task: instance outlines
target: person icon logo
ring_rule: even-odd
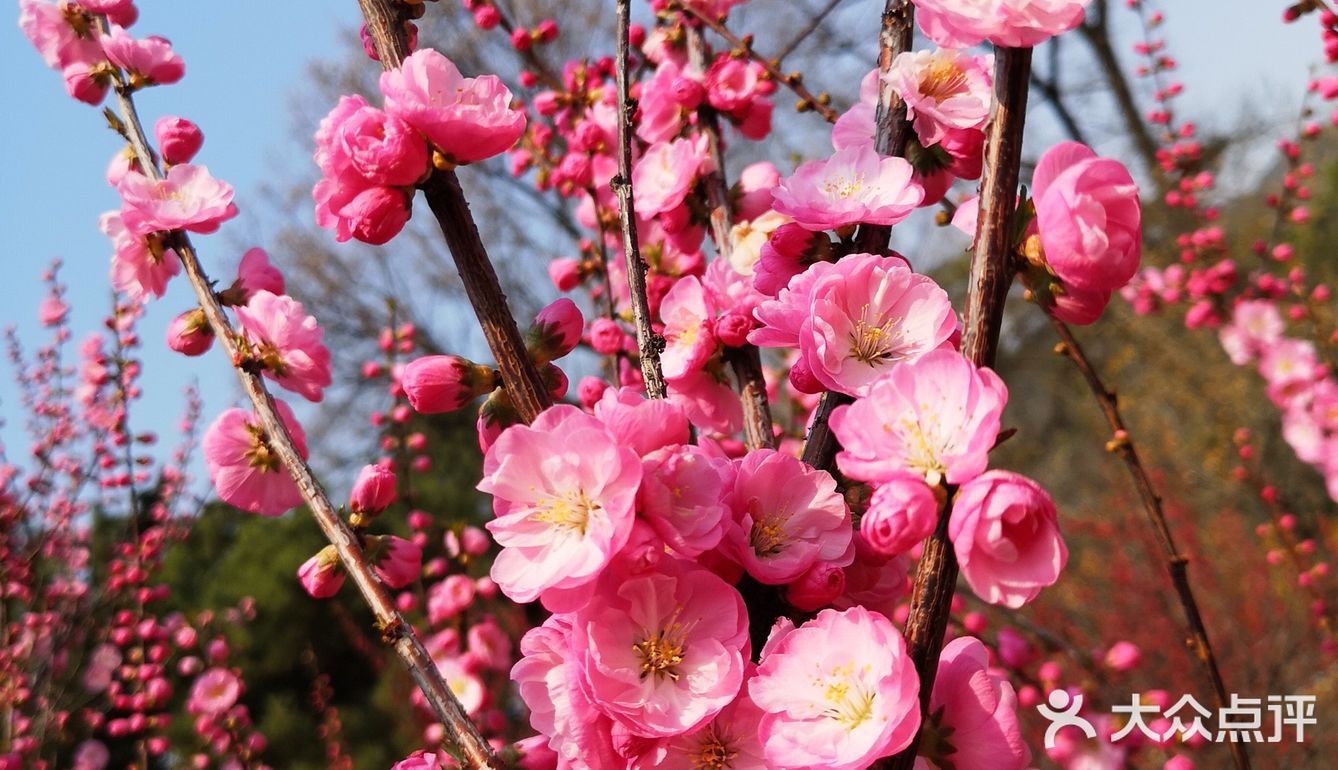
[[[1072,727],[1081,730],[1087,738],[1096,738],[1096,729],[1088,720],[1079,715],[1085,697],[1080,693],[1071,694],[1064,689],[1056,689],[1047,694],[1047,703],[1037,705],[1037,710],[1051,723],[1044,736],[1044,746],[1048,749],[1054,748],[1056,736],[1061,728]]]

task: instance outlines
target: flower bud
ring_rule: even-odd
[[[397,499],[397,481],[395,473],[388,467],[378,464],[370,464],[363,467],[354,483],[350,497],[349,507],[355,513],[375,515],[383,511]]]
[[[578,307],[569,298],[560,298],[547,306],[537,315],[526,336],[527,349],[539,364],[546,363],[567,355],[580,341],[584,325],[584,318]]]
[[[167,332],[167,345],[173,350],[188,356],[198,356],[210,349],[214,339],[214,335],[201,308],[195,308],[179,315],[170,322]]]
[[[920,476],[908,474],[881,484],[872,496],[868,509],[860,520],[859,535],[873,551],[889,558],[907,552],[931,534],[937,522],[939,505],[931,489]]]
[[[1129,641],[1119,641],[1110,647],[1105,656],[1104,662],[1107,667],[1119,672],[1125,672],[1137,667],[1141,660],[1141,653],[1138,647]]]
[[[623,349],[624,333],[617,323],[607,318],[598,318],[591,324],[590,335],[591,345],[594,350],[601,355],[615,355]]]
[[[204,139],[201,129],[194,123],[181,117],[167,116],[158,120],[153,130],[163,159],[167,164],[174,165],[190,162],[202,147]]]
[[[308,594],[314,598],[321,599],[332,597],[338,592],[344,581],[345,576],[339,563],[337,553],[333,546],[327,546],[302,564],[297,573],[300,581]]]
[[[805,612],[813,612],[831,603],[845,591],[845,575],[844,570],[829,563],[819,562],[809,569],[797,580],[785,589],[786,600],[794,607]]]
[[[368,549],[370,555],[374,560],[374,569],[384,582],[392,589],[403,588],[417,579],[421,570],[422,558],[421,548],[408,540],[388,535],[374,539]]]
[[[458,356],[448,355],[436,355],[418,358],[406,365],[401,380],[406,396],[415,410],[422,414],[442,413],[460,409],[472,400],[495,386],[495,375],[491,367],[479,365]]]
[[[582,277],[580,260],[573,258],[559,258],[550,262],[548,266],[549,275],[554,285],[559,291],[568,292],[575,288],[580,282]]]

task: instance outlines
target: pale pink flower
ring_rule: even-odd
[[[93,648],[88,657],[81,673],[81,680],[84,687],[90,694],[95,694],[105,691],[111,683],[113,675],[121,664],[123,659],[119,650],[115,645],[104,643]]]
[[[524,132],[526,121],[525,112],[511,108],[512,94],[496,75],[487,75],[475,78],[464,78],[452,62],[438,51],[424,47],[408,56],[399,68],[381,74],[380,87],[385,99],[386,110],[422,133],[451,163],[464,164],[485,160],[510,149]]]
[[[681,408],[692,424],[700,428],[726,434],[734,433],[741,428],[743,416],[741,402],[731,383],[721,374],[700,370],[689,370],[685,375],[667,382],[669,400]]]
[[[894,59],[886,77],[906,103],[908,117],[912,118],[917,139],[926,147],[938,144],[949,129],[973,129],[982,127],[988,118],[991,103],[992,57],[974,56],[950,49],[903,52]]]
[[[647,219],[657,215],[671,212],[683,204],[685,197],[695,183],[699,171],[709,164],[705,143],[692,139],[677,139],[670,142],[662,142],[651,146],[636,163],[632,176],[635,209],[638,216]]]
[[[1290,392],[1301,386],[1308,384],[1323,375],[1323,366],[1316,353],[1314,344],[1308,340],[1282,338],[1267,347],[1262,353],[1258,369],[1270,388],[1270,396],[1277,402],[1283,401]]]
[[[106,745],[100,741],[90,739],[80,743],[75,752],[72,770],[104,770],[110,759],[110,752]]]
[[[829,770],[855,770],[869,766],[875,759],[891,755],[908,746],[920,726],[919,681],[901,635],[886,617],[858,607],[843,611],[823,610],[816,618],[795,629],[785,618],[778,623],[762,652],[757,674],[749,681],[748,690],[755,704],[765,712],[758,731],[768,764],[781,768],[825,768]]]
[[[662,756],[654,766],[658,770],[769,770],[758,736],[758,729],[764,713],[751,701],[746,686],[741,688],[737,698],[722,710],[709,722],[695,731],[671,738],[661,746]]]
[[[237,676],[227,669],[216,667],[208,670],[198,676],[192,688],[187,705],[189,713],[213,716],[221,715],[232,707],[240,697],[242,686]]]
[[[99,218],[99,228],[111,239],[114,249],[111,265],[111,281],[114,288],[128,295],[131,299],[140,300],[162,296],[170,279],[180,272],[181,264],[174,250],[151,247],[144,237],[131,232],[126,228],[120,212],[106,212]]]
[[[944,48],[969,48],[988,40],[997,46],[1018,48],[1035,46],[1054,36],[1073,29],[1082,21],[1088,0],[914,0],[917,11],[916,20],[927,37]]]
[[[956,329],[956,318],[948,296],[931,278],[912,272],[901,258],[858,253],[834,263],[819,263],[809,268],[810,278],[795,280],[774,300],[763,303],[754,314],[763,327],[749,335],[749,340],[758,346],[797,346],[809,372],[826,388],[855,396],[867,394],[871,385],[901,361],[913,361],[946,344]]]
[[[619,445],[600,421],[572,406],[560,405],[546,410],[530,426],[516,425],[505,430],[487,452],[479,490],[492,495],[496,519],[486,525],[502,549],[493,564],[491,576],[506,595],[516,602],[530,602],[551,589],[573,589],[592,582],[628,539],[632,526],[634,501],[642,476],[641,462],[633,450]]]
[[[839,116],[832,129],[832,143],[835,150],[855,149],[874,146],[876,130],[876,103],[860,101]]]
[[[264,290],[253,293],[246,305],[235,308],[244,340],[250,347],[250,357],[263,366],[264,375],[281,386],[314,402],[321,400],[324,388],[331,385],[330,354],[323,342],[323,331],[314,317],[307,314],[301,303],[286,295],[276,295]]]
[[[739,592],[711,572],[684,560],[662,559],[652,571],[632,575],[610,574],[596,586],[596,595],[573,619],[572,645],[582,666],[594,705],[633,735],[656,738],[680,735],[703,725],[734,700],[742,683],[748,643],[748,615]]]
[[[660,307],[660,315],[664,325],[663,334],[666,345],[661,354],[661,363],[664,376],[668,379],[680,378],[690,371],[700,369],[715,352],[717,347],[713,329],[714,309],[708,301],[706,293],[700,281],[695,276],[688,276],[679,280],[664,298]]]
[[[302,495],[270,445],[267,434],[254,415],[240,408],[232,408],[223,412],[207,429],[201,444],[211,480],[220,499],[232,506],[254,513],[265,515],[279,515],[302,503]],[[286,403],[276,400],[275,407],[300,456],[305,459],[307,455],[304,432]]]
[[[138,40],[118,26],[113,25],[109,34],[100,38],[103,49],[111,62],[130,73],[132,85],[167,85],[179,81],[184,74],[184,61],[171,47],[170,41],[157,35]]]
[[[860,536],[870,549],[885,557],[893,557],[909,551],[932,533],[938,520],[939,505],[932,491],[926,484],[923,477],[915,474],[905,473],[883,481],[878,485],[860,522]]]
[[[64,3],[54,3],[43,0],[20,0],[19,27],[50,68],[61,70],[71,63],[79,61],[93,61],[102,58],[102,51],[93,25],[77,15],[67,18]],[[71,17],[80,25],[78,29],[71,23]]]
[[[959,770],[1024,770],[1031,758],[1020,732],[1017,714],[1017,698],[1012,686],[1005,678],[992,672],[989,667],[989,653],[979,640],[971,637],[959,637],[942,648],[928,710],[929,720],[923,727],[927,734],[938,737],[938,741],[922,740],[921,747],[931,750],[928,759],[938,767]]]
[[[690,424],[680,408],[664,399],[647,399],[637,387],[607,388],[592,410],[596,418],[600,420],[618,445],[632,448],[639,456],[645,456],[661,448],[690,443]]]
[[[694,558],[718,545],[723,535],[727,509],[723,500],[727,485],[734,479],[729,461],[712,457],[698,446],[686,445],[661,448],[643,457],[643,479],[638,498],[641,513],[661,539],[683,557]]]
[[[234,192],[231,186],[212,177],[206,167],[189,164],[178,164],[170,168],[163,179],[156,181],[133,169],[124,175],[117,187],[123,201],[122,218],[128,231],[142,235],[157,231],[186,230],[205,234],[215,232],[221,223],[237,215],[236,207],[232,204]]]
[[[1285,329],[1285,324],[1275,302],[1267,300],[1244,300],[1236,304],[1233,309],[1232,322],[1219,331],[1223,346],[1228,352],[1233,362],[1240,366],[1266,351],[1281,339]]]
[[[486,616],[484,620],[471,625],[466,635],[468,654],[473,661],[486,668],[494,670],[505,671],[513,664],[511,638],[499,626],[493,616]]]
[[[434,584],[428,589],[427,611],[429,622],[434,625],[442,623],[456,616],[470,605],[474,600],[476,590],[475,581],[465,574],[453,574]]]
[[[909,163],[902,158],[882,157],[870,146],[841,150],[825,161],[814,161],[801,165],[792,175],[781,182],[774,192],[774,210],[791,217],[802,226],[815,231],[832,230],[861,223],[892,225],[905,219],[923,199],[924,191],[912,178],[913,171]]]
[[[44,326],[50,327],[58,325],[67,317],[69,305],[56,296],[48,296],[40,303],[38,314],[40,323]]]
[[[830,424],[843,448],[837,459],[841,471],[852,478],[877,482],[907,471],[920,475],[933,487],[943,481],[957,485],[983,473],[988,463],[988,454],[998,435],[1002,410],[1007,400],[1007,388],[992,370],[977,367],[955,350],[939,350],[928,353],[915,362],[899,364],[869,389],[868,395],[833,411]]]
[[[467,714],[476,716],[486,703],[487,693],[483,683],[462,658],[454,656],[442,656],[433,659],[437,668],[448,687]],[[425,705],[425,701],[420,690],[413,689],[414,702]]]
[[[430,752],[423,750],[418,750],[392,765],[391,770],[442,770],[456,766],[454,762],[444,752],[434,751]]]
[[[1075,142],[1066,142],[1054,146],[1041,156],[1033,176],[1033,199],[1037,214],[1036,222],[1047,265],[1065,284],[1087,291],[1115,291],[1125,284],[1136,274],[1141,254],[1141,212],[1137,187],[1127,169],[1119,161],[1097,157],[1090,148]]]
[[[1056,582],[1067,561],[1068,551],[1059,531],[1057,513],[1053,500],[1037,483],[1016,473],[994,470],[975,477],[961,486],[954,500],[948,530],[963,576],[973,591],[984,601],[1015,609],[1034,599],[1043,588]]]
[[[736,464],[734,485],[725,498],[732,515],[726,526],[724,545],[726,552],[741,564],[749,574],[762,583],[776,585],[796,580],[816,563],[822,562],[845,566],[853,559],[850,513],[830,473],[812,468],[794,457],[768,449],[759,449],[751,452]]]

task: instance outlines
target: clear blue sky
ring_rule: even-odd
[[[187,75],[180,85],[149,91],[139,101],[147,122],[165,114],[180,114],[200,123],[208,137],[200,161],[235,186],[244,215],[220,235],[197,239],[205,265],[216,278],[229,279],[241,252],[231,244],[264,220],[263,212],[247,211],[277,156],[286,164],[303,162],[310,148],[292,146],[287,98],[303,86],[305,68],[313,58],[336,51],[336,41],[357,22],[357,4],[351,0],[296,3],[250,0],[215,3],[192,0],[140,0],[141,17],[136,32],[168,36],[187,61]],[[15,111],[0,121],[0,144],[6,151],[0,175],[0,224],[5,252],[0,258],[0,327],[17,324],[27,341],[38,340],[35,313],[41,297],[39,274],[52,257],[63,257],[74,310],[73,327],[79,334],[95,328],[106,308],[109,244],[96,227],[98,214],[117,205],[116,196],[102,181],[103,169],[118,144],[95,110],[66,97],[57,74],[47,69],[16,28],[16,4],[9,3],[10,19],[0,23],[0,70],[6,74],[8,103]],[[1232,125],[1246,108],[1290,120],[1301,72],[1320,55],[1319,35],[1313,23],[1283,26],[1278,20],[1285,2],[1270,0],[1176,0],[1169,5],[1166,35],[1183,68],[1179,77],[1190,86],[1182,106],[1202,124]],[[171,435],[181,408],[180,389],[197,380],[204,393],[206,418],[236,399],[236,382],[219,355],[187,360],[167,351],[162,340],[168,320],[192,303],[186,285],[179,279],[164,299],[153,304],[143,325],[146,397],[131,417],[136,427]],[[10,372],[0,372],[0,413],[9,423],[0,432],[12,458],[26,454]],[[1126,20],[1127,11],[1112,8]]]

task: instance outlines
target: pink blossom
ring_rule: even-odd
[[[154,133],[165,164],[176,165],[189,162],[201,149],[204,139],[201,129],[195,123],[180,117],[166,116],[155,122]]]
[[[1059,531],[1057,514],[1053,500],[1036,482],[1013,472],[997,470],[984,473],[963,484],[956,494],[949,523],[949,532],[963,577],[981,600],[1015,609],[1035,598],[1043,588],[1056,582],[1067,560],[1068,552]]]
[[[917,11],[916,19],[924,34],[939,45],[948,48],[969,48],[988,40],[997,46],[1018,48],[1033,47],[1054,36],[1073,29],[1082,21],[1088,0],[914,0]]]
[[[1068,324],[1085,325],[1093,323],[1099,319],[1111,297],[1111,291],[1090,291],[1071,286],[1057,286],[1051,285],[1059,290],[1053,292],[1054,303],[1052,309],[1054,316]]]
[[[928,710],[930,718],[924,729],[929,735],[939,737],[937,741],[923,740],[921,745],[930,749],[929,760],[939,767],[960,770],[1021,770],[1028,766],[1031,757],[1021,735],[1017,714],[1017,698],[1011,685],[1005,678],[989,671],[989,653],[979,640],[971,637],[960,637],[946,644],[941,653]]]
[[[417,358],[406,365],[401,376],[401,384],[412,407],[421,414],[431,414],[458,410],[478,396],[491,390],[497,385],[493,368],[475,364],[467,359],[451,355],[435,355]]]
[[[870,549],[886,557],[892,557],[908,552],[932,533],[938,520],[939,503],[921,475],[906,473],[885,480],[878,485],[860,522],[860,536]]]
[[[590,693],[596,706],[633,735],[648,737],[671,737],[700,727],[736,698],[742,681],[748,643],[748,615],[740,594],[714,574],[689,562],[664,558],[653,571],[628,576],[613,574],[598,584],[596,596],[573,619],[572,645],[584,670]]]
[[[486,668],[505,672],[512,665],[512,643],[510,637],[499,627],[493,616],[486,616],[484,620],[470,626],[466,636],[469,657]]]
[[[633,449],[639,456],[645,456],[661,448],[690,443],[690,428],[687,418],[677,406],[663,399],[646,399],[636,387],[607,388],[593,408],[594,416],[599,419],[618,444]]]
[[[369,464],[363,466],[354,482],[350,495],[349,507],[352,512],[375,515],[383,511],[397,499],[397,481],[395,472],[388,466],[381,464]]]
[[[163,179],[156,181],[133,169],[124,175],[117,187],[123,201],[122,216],[126,228],[131,232],[142,235],[157,231],[186,230],[199,233],[212,233],[225,221],[235,216],[238,211],[232,203],[234,192],[232,186],[213,178],[205,167],[180,163],[170,168]]]
[[[50,327],[56,326],[63,322],[70,307],[57,296],[48,296],[40,303],[38,313],[40,322],[43,326]]]
[[[263,366],[264,375],[281,386],[314,402],[321,400],[324,388],[331,384],[330,354],[323,342],[323,331],[314,317],[307,314],[301,303],[286,295],[277,295],[264,290],[253,293],[246,305],[235,308],[239,320],[243,338],[249,347],[251,359]]]
[[[380,87],[385,99],[386,110],[422,133],[450,163],[467,164],[493,157],[511,148],[525,130],[525,112],[511,108],[512,94],[496,75],[487,75],[475,78],[464,78],[452,62],[438,51],[423,48],[407,57],[399,68],[381,74]]]
[[[772,232],[767,241],[759,250],[758,260],[754,266],[753,281],[754,288],[764,296],[774,297],[785,288],[793,277],[800,274],[811,264],[819,260],[825,250],[830,252],[830,242],[825,236],[821,237],[793,222],[781,225]]]
[[[475,594],[475,583],[469,576],[461,574],[453,574],[432,585],[428,592],[428,614],[429,622],[436,625],[455,617],[473,602]]]
[[[172,50],[170,41],[158,36],[136,39],[119,26],[112,26],[109,34],[101,37],[100,41],[108,59],[131,74],[131,85],[167,85],[179,81],[184,74],[184,60]]]
[[[892,225],[905,219],[923,199],[924,191],[912,178],[912,167],[902,158],[882,157],[870,146],[840,150],[828,160],[804,163],[773,192],[775,210],[792,218],[801,225],[813,231],[833,230],[860,223]]]
[[[167,332],[167,345],[173,350],[188,356],[198,356],[208,351],[212,345],[214,337],[213,332],[202,310],[197,307],[175,317],[169,324]]]
[[[849,511],[830,474],[810,467],[794,457],[768,449],[759,449],[751,452],[736,464],[734,488],[725,497],[732,519],[727,523],[724,542],[726,551],[760,582],[773,585],[788,583],[798,578],[817,563],[826,562],[843,566],[850,563],[852,534]]]
[[[705,74],[704,79],[708,102],[719,111],[727,113],[745,113],[755,100],[771,92],[763,86],[765,70],[757,63],[747,58],[737,58],[730,56],[721,56],[714,61]]]
[[[230,505],[254,513],[265,515],[279,515],[302,503],[302,495],[270,446],[268,436],[256,417],[249,412],[238,408],[231,408],[219,415],[207,430],[201,444],[212,482],[220,498]],[[286,403],[275,400],[276,409],[300,456],[305,459],[307,455],[304,432]]]
[[[412,753],[392,766],[390,770],[443,770],[456,765],[444,752],[419,750]]]
[[[855,606],[861,606],[888,616],[894,616],[903,598],[910,592],[910,581],[908,574],[911,564],[910,558],[904,555],[892,558],[885,557],[873,551],[862,537],[855,537],[855,560],[845,568],[845,586],[843,594],[831,603],[835,609],[845,609]]]
[[[871,385],[901,361],[913,361],[945,344],[956,330],[956,319],[948,296],[931,278],[912,272],[901,258],[858,253],[835,263],[820,263],[809,268],[812,278],[795,280],[774,300],[763,303],[754,314],[763,327],[751,334],[748,340],[760,346],[797,346],[811,374],[826,388],[853,395],[866,395]]]
[[[659,310],[664,324],[663,334],[666,345],[660,356],[664,376],[669,379],[682,377],[689,371],[701,368],[716,351],[716,342],[713,329],[714,308],[708,303],[705,290],[697,277],[689,276],[679,280],[665,297]]]
[[[81,673],[81,680],[84,687],[90,694],[95,694],[105,691],[111,683],[113,675],[121,664],[123,659],[119,650],[115,645],[104,643],[98,645],[92,649]]]
[[[742,170],[732,192],[738,196],[734,201],[734,213],[736,221],[748,221],[758,218],[772,209],[772,190],[781,182],[781,175],[772,162],[762,161],[748,165]]]
[[[795,608],[805,612],[814,612],[835,602],[845,591],[845,572],[843,568],[834,564],[818,562],[796,580],[785,588],[784,595],[787,602]]]
[[[413,542],[393,536],[380,536],[368,550],[375,550],[373,566],[379,577],[392,589],[403,588],[418,579],[422,565],[422,552],[420,547]]]
[[[277,295],[285,294],[285,282],[282,273],[270,264],[269,257],[264,249],[256,247],[247,250],[243,255],[238,268],[235,286],[240,288],[239,304],[245,304],[253,294],[259,291],[267,291]]]
[[[908,117],[912,118],[916,135],[921,144],[927,147],[938,144],[950,129],[976,129],[982,127],[988,118],[991,103],[992,57],[974,56],[953,50],[942,49],[934,51],[923,50],[898,54],[888,72],[889,81],[906,103]]]
[[[876,98],[871,103],[861,100],[840,115],[832,127],[832,143],[835,150],[857,149],[864,147],[874,148],[876,128]]]
[[[80,743],[74,754],[72,770],[104,770],[110,759],[110,751],[103,742],[90,739]]]
[[[814,619],[795,629],[786,618],[779,622],[764,647],[756,676],[747,685],[754,703],[765,712],[759,728],[767,762],[781,768],[827,767],[831,770],[856,770],[870,765],[877,758],[891,755],[909,745],[920,725],[918,697],[919,682],[901,635],[884,616],[858,607],[843,611],[824,610]]]
[[[691,110],[695,110],[704,97],[704,90],[699,81],[681,70],[677,63],[669,60],[659,64],[651,78],[641,87],[636,135],[649,144],[668,142],[676,138],[686,123]]]
[[[486,703],[487,693],[482,682],[461,658],[453,656],[441,656],[433,659],[444,681],[467,714],[477,715]],[[426,702],[420,690],[415,689],[412,694],[415,701],[421,705]]]
[[[572,406],[560,405],[546,410],[530,426],[516,425],[505,430],[487,452],[479,490],[492,495],[496,519],[486,525],[502,549],[492,566],[492,578],[507,596],[518,602],[532,601],[550,589],[573,589],[591,583],[626,542],[632,528],[634,499],[642,476],[641,461],[633,451],[618,444],[600,421]]]
[[[705,770],[717,767],[721,770],[769,770],[758,737],[758,728],[764,713],[751,701],[746,687],[742,687],[736,699],[722,710],[709,722],[695,731],[671,738],[661,746],[663,756],[655,766],[656,770]]]
[[[1258,369],[1270,387],[1270,396],[1276,401],[1285,400],[1286,395],[1298,387],[1306,385],[1323,375],[1323,366],[1318,357],[1313,343],[1308,340],[1300,340],[1283,338],[1270,345],[1262,354]]]
[[[67,17],[63,4],[48,2],[44,0],[20,0],[19,27],[50,68],[60,70],[72,63],[94,61],[103,58],[101,46],[96,38],[94,26],[85,18],[79,16]]]
[[[187,706],[189,713],[217,716],[229,710],[237,701],[241,693],[241,683],[237,676],[227,669],[215,667],[199,675],[192,688]]]
[[[332,546],[328,546],[304,562],[299,568],[297,573],[300,583],[310,596],[317,599],[329,598],[337,594],[344,582],[345,576],[337,555]]]
[[[690,370],[684,376],[668,381],[669,400],[681,408],[692,424],[700,428],[728,434],[738,431],[742,425],[743,414],[740,400],[732,385],[721,374],[700,370]]]
[[[554,301],[539,312],[527,333],[527,348],[531,353],[540,357],[546,362],[561,358],[569,353],[579,344],[584,326],[584,318],[579,308],[569,299],[564,297]]]
[[[1124,672],[1137,667],[1141,661],[1141,653],[1138,647],[1130,641],[1122,640],[1117,642],[1108,649],[1103,659],[1104,664],[1115,671]]]
[[[647,218],[668,213],[682,205],[687,194],[695,183],[698,174],[709,162],[704,143],[691,139],[678,139],[652,145],[636,163],[632,176],[635,209],[638,217]]]
[[[348,165],[372,186],[413,186],[427,173],[429,165],[427,145],[422,136],[402,120],[381,110],[364,104],[346,116],[338,125],[336,136],[341,156],[347,159]]]
[[[1037,213],[1036,221],[1047,264],[1065,284],[1087,291],[1115,291],[1129,281],[1137,271],[1141,253],[1141,214],[1137,187],[1125,166],[1116,160],[1097,157],[1091,149],[1075,142],[1065,142],[1055,146],[1042,155],[1033,174],[1033,198]]]
[[[642,514],[660,538],[683,557],[694,558],[718,545],[723,535],[727,510],[723,500],[727,485],[733,481],[733,473],[727,460],[712,457],[699,447],[690,445],[663,448],[646,454],[643,459],[643,479],[637,500]]]
[[[111,265],[111,281],[114,288],[127,294],[131,299],[138,300],[162,296],[170,279],[180,272],[181,264],[174,250],[162,248],[159,241],[148,242],[145,237],[127,230],[120,212],[106,212],[99,220],[99,228],[111,239],[114,249]]]
[[[928,353],[915,362],[899,364],[869,389],[868,395],[835,410],[829,423],[843,448],[837,459],[841,471],[850,477],[867,481],[884,481],[906,470],[923,476],[932,487],[944,480],[951,484],[960,484],[984,472],[1000,426],[1000,416],[1007,399],[1007,388],[992,370],[977,367],[956,351],[940,350]]]
[[[386,243],[401,231],[411,216],[411,195],[399,189],[387,187],[370,187],[359,192],[344,204],[333,210],[333,215],[336,219],[337,242],[345,242],[351,237],[370,245],[381,245]]]

